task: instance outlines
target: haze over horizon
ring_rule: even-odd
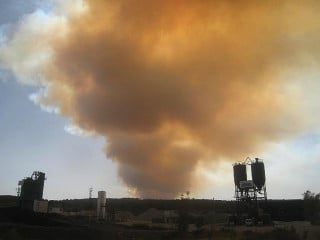
[[[3,134],[0,138],[1,172],[0,194],[13,194],[17,181],[37,170],[44,171],[48,177],[45,187],[45,197],[52,199],[87,197],[89,187],[99,190],[106,190],[109,197],[174,198],[189,190],[194,198],[232,199],[234,189],[231,163],[243,161],[247,156],[263,158],[265,162],[267,189],[269,198],[301,198],[304,191],[320,192],[319,182],[320,134],[318,121],[320,112],[319,79],[320,4],[316,1],[270,1],[266,3],[250,1],[184,1],[180,0],[154,1],[122,1],[82,0],[57,1],[33,0],[26,4],[20,0],[14,0],[9,3],[0,2],[0,129]]]

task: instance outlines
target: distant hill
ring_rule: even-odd
[[[226,213],[231,214],[235,213],[237,203],[233,201],[216,200],[198,199],[170,200],[144,199],[129,198],[117,199],[111,199],[107,199],[107,211],[111,212],[118,211],[128,211],[136,215],[138,215],[152,208],[163,210],[192,211],[209,212],[214,211],[217,213]],[[303,200],[298,199],[294,200],[276,200],[258,201],[259,208],[271,215],[272,219],[277,220],[289,221],[298,220],[304,220],[304,204]],[[95,210],[97,205],[96,204],[97,200],[96,197],[91,199],[79,199],[54,201],[50,201],[49,205],[51,206],[60,207],[67,211]]]
[[[0,195],[0,208],[9,207],[15,207],[19,205],[19,198],[17,196],[5,195]]]

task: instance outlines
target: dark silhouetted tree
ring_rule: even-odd
[[[304,194],[303,192],[304,207],[304,210],[305,218],[308,220],[314,221],[320,209],[320,193],[316,194],[311,192],[311,191],[307,190]]]

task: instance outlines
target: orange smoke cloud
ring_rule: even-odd
[[[297,99],[287,99],[293,96],[285,89],[290,83],[287,74],[307,64],[311,57],[317,63],[319,54],[318,39],[319,19],[318,15],[320,4],[316,1],[270,1],[266,2],[246,1],[189,1],[175,0],[147,1],[123,1],[87,0],[87,12],[79,16],[72,16],[68,22],[68,32],[63,38],[52,40],[53,57],[45,67],[44,74],[49,83],[48,95],[44,102],[57,104],[62,114],[71,117],[74,123],[82,128],[105,136],[107,140],[106,154],[117,163],[120,177],[130,188],[136,189],[141,197],[173,197],[189,188],[195,170],[200,162],[215,161],[222,158],[236,161],[264,147],[265,143],[289,136],[301,130],[303,124],[296,109],[300,107]]]

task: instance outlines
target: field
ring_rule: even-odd
[[[183,232],[173,229],[169,230],[158,226],[150,226],[141,224],[137,224],[130,227],[117,224],[98,223],[86,224],[79,224],[80,222],[70,218],[65,219],[55,218],[50,218],[45,217],[40,224],[34,221],[28,224],[22,223],[6,223],[2,222],[0,225],[0,240],[21,239],[36,240],[40,239],[53,240],[68,240],[72,239],[81,240],[89,239],[98,240],[106,239],[125,240],[189,240],[195,239],[242,240],[253,240],[257,239],[266,240],[320,240],[320,227],[312,225],[308,222],[276,222],[271,226],[234,226],[216,225],[210,224],[197,228],[193,225],[189,226],[187,231]]]

